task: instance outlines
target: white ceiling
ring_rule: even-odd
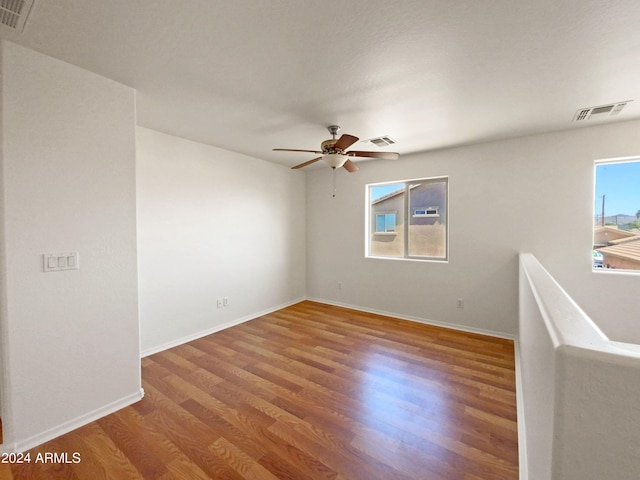
[[[367,139],[388,134],[398,143],[388,150],[406,153],[601,123],[596,119],[577,124],[571,121],[579,108],[635,99],[614,121],[640,118],[640,2],[636,0],[456,0],[181,0],[37,0],[22,34],[0,27],[0,36],[136,88],[139,125],[290,166],[312,158],[314,154],[271,152],[272,148],[316,149],[329,136],[326,125],[341,124],[343,132]],[[378,148],[360,142],[351,149],[374,150]]]

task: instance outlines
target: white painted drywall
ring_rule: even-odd
[[[640,386],[637,380],[640,373],[640,345],[610,342],[531,254],[523,254],[520,261],[519,378],[522,389],[518,420],[521,438],[527,439],[518,446],[527,452],[521,468],[525,478],[540,480],[599,480],[605,478],[636,480],[640,469],[640,409],[638,405]]]
[[[640,121],[612,124],[404,156],[398,161],[361,161],[358,173],[337,172],[338,195],[332,199],[331,169],[307,171],[307,288],[309,296],[317,299],[462,327],[512,334],[517,332],[517,255],[521,250],[534,253],[587,313],[612,339],[640,343],[640,324],[637,313],[640,309],[640,276],[593,273],[591,268],[592,228],[594,205],[594,161],[598,159],[640,155]],[[449,175],[449,206],[450,238],[449,263],[425,263],[364,258],[365,184],[435,176]],[[456,308],[456,298],[464,298],[465,309]]]
[[[517,374],[518,384],[518,421],[520,469],[522,479],[550,480],[553,452],[553,439],[556,374],[556,365],[555,346],[551,332],[547,327],[526,272],[523,268],[519,268],[519,332],[517,345],[519,362]]]
[[[139,273],[142,352],[146,354],[177,344],[302,299],[305,294],[305,188],[304,173],[226,150],[137,127],[137,174]],[[217,299],[229,298],[228,307],[217,308]]]
[[[5,219],[7,214],[4,190],[4,164],[3,160],[4,156],[3,147],[3,115],[0,113],[0,415],[5,415],[5,396],[8,396],[7,387],[9,378],[5,363],[5,356],[8,348],[7,307],[6,268],[5,225]],[[4,49],[0,43],[0,93],[2,90],[2,81]],[[4,112],[3,101],[3,95],[0,94],[0,112]],[[8,431],[5,426],[4,431]]]
[[[25,449],[141,398],[137,290],[135,196],[135,110],[133,89],[73,66],[5,41],[2,42],[2,113],[3,275],[2,341],[4,370],[2,417],[5,430],[3,450]],[[42,253],[79,252],[80,269],[53,273],[43,273]]]

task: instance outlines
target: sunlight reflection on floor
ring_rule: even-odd
[[[412,424],[421,429],[427,429],[434,433],[449,434],[447,424],[438,420],[443,417],[449,419],[451,415],[450,407],[452,400],[446,393],[446,387],[428,376],[429,372],[423,370],[419,376],[408,363],[376,352],[369,352],[362,360],[364,365],[361,381],[360,399],[363,406],[360,421],[365,425],[378,429],[383,425],[405,429]]]

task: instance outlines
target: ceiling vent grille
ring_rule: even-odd
[[[379,147],[385,147],[389,145],[395,144],[396,142],[388,136],[384,136],[382,137],[374,138],[369,140],[369,142]]]
[[[34,0],[0,0],[0,25],[7,27],[13,30],[21,32],[23,31],[28,17],[33,5]]]
[[[594,107],[584,108],[578,110],[575,115],[573,121],[582,121],[590,119],[604,119],[604,118],[618,115],[632,100],[622,102]]]

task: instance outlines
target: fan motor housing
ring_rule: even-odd
[[[324,152],[329,152],[332,150],[334,150],[333,147],[336,144],[338,140],[336,139],[330,139],[323,141],[321,144],[321,150]]]

